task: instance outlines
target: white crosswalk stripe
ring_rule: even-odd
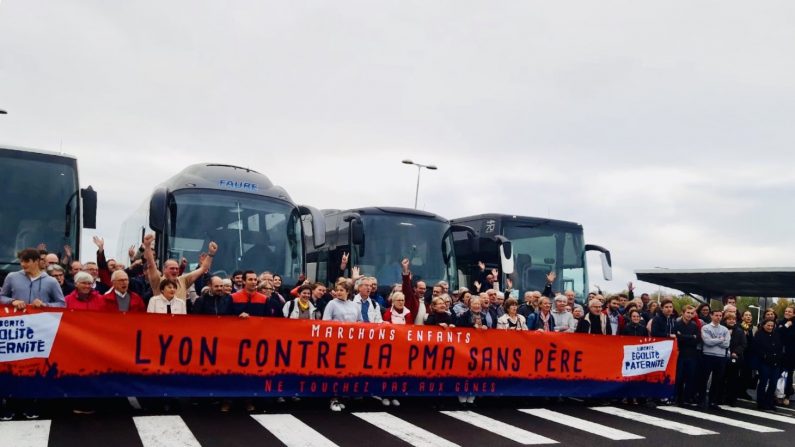
[[[519,428],[491,418],[469,411],[441,411],[441,413],[506,438],[523,445],[557,444],[557,441]]]
[[[661,406],[657,409],[669,412],[676,413],[713,422],[724,424],[757,432],[766,433],[781,432],[782,430],[777,429],[730,418],[708,413],[672,406]]]
[[[264,427],[288,447],[337,447],[337,445],[291,414],[260,414],[250,416]]]
[[[688,435],[715,435],[719,433],[698,427],[677,422],[653,416],[626,410],[617,407],[607,406],[601,407],[591,407],[592,410],[598,411],[607,414],[620,417],[634,421],[649,424],[659,428],[673,430]]]
[[[592,434],[614,440],[621,440],[642,439],[645,437],[634,434],[589,421],[577,418],[561,413],[541,408],[536,409],[520,409],[519,411],[554,422],[565,425],[573,429],[585,431]]]
[[[51,420],[37,420],[33,421],[14,421],[0,422],[0,444],[9,446],[20,447],[47,447],[48,445],[51,424]]]
[[[172,415],[164,416],[143,416],[133,417],[134,423],[141,441],[144,447],[202,447],[180,416]]]
[[[351,413],[355,416],[382,429],[388,427],[388,432],[409,444],[416,447],[458,447],[458,445],[391,414],[383,412],[364,412],[360,413]]]
[[[734,407],[725,405],[720,406],[721,409],[738,413],[785,423],[795,425],[795,417],[781,414],[768,413],[766,412],[750,409],[738,407]]]

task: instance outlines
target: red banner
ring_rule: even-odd
[[[251,318],[111,313],[80,311],[15,312],[7,308],[0,319],[0,392],[7,396],[45,396],[174,395],[193,396],[226,395],[381,395],[451,395],[471,393],[485,395],[670,396],[675,376],[676,354],[675,341],[644,338],[495,330],[447,329],[434,326],[407,326],[288,320],[277,318]]]

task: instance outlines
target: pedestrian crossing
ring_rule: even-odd
[[[147,447],[209,447],[215,445],[270,445],[331,447],[370,444],[382,446],[453,447],[472,445],[506,446],[525,445],[607,445],[614,442],[645,440],[660,446],[659,439],[666,439],[674,445],[714,445],[718,443],[748,443],[752,445],[779,445],[792,436],[795,417],[786,413],[769,413],[748,408],[723,406],[720,414],[670,406],[653,408],[638,406],[564,406],[545,408],[489,408],[465,410],[398,409],[391,411],[355,411],[347,413],[332,413],[328,411],[297,411],[293,413],[244,414],[116,416],[128,420],[108,424],[102,420],[83,426],[83,433],[76,433],[73,421],[52,420],[0,422],[0,446],[29,447],[92,446],[91,438],[106,426],[116,427],[114,447],[133,445]],[[234,437],[242,434],[246,438],[236,442]],[[82,422],[94,416],[83,416]],[[125,444],[124,438],[134,438]]]

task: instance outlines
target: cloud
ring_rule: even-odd
[[[439,165],[439,171],[421,173],[420,207],[448,217],[493,212],[558,218],[583,223],[587,240],[612,249],[617,280],[601,287],[621,289],[636,268],[788,265],[794,248],[787,224],[795,217],[786,205],[795,185],[793,174],[782,168],[795,162],[791,118],[795,113],[794,6],[789,2],[767,2],[749,10],[744,2],[722,2],[720,6],[687,2],[640,4],[625,1],[485,4],[461,2],[212,3],[143,1],[129,3],[79,2],[4,2],[0,7],[0,105],[10,113],[0,118],[0,138],[6,143],[66,151],[79,156],[83,184],[93,184],[100,194],[99,232],[112,242],[124,216],[141,204],[152,187],[188,164],[207,161],[224,162],[255,168],[286,188],[296,201],[326,208],[384,205],[413,206],[416,169],[399,164],[404,157]]]

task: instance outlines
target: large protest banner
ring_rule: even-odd
[[[47,310],[19,312],[4,306],[0,310],[0,395],[13,397],[172,396],[346,396],[369,395],[410,396],[447,396],[465,394],[500,396],[645,397],[667,397],[672,396],[677,353],[674,340],[593,335],[442,328],[435,326],[404,326],[256,318],[219,317]]]

